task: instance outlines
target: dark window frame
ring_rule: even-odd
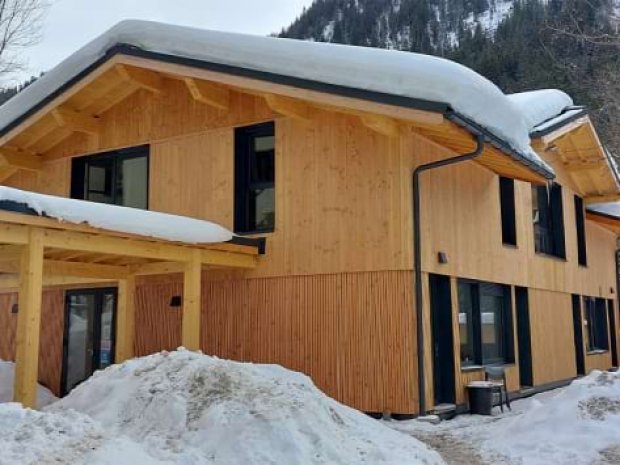
[[[95,162],[104,162],[109,161],[113,167],[112,169],[113,173],[111,182],[112,186],[116,186],[118,177],[118,169],[122,161],[131,159],[144,157],[146,160],[146,202],[144,209],[149,210],[150,178],[150,145],[143,145],[77,157],[72,159],[71,176],[71,190],[70,195],[72,199],[88,200],[86,197],[87,169],[90,163]],[[107,204],[118,205],[118,190],[112,187],[111,191],[113,201]]]
[[[587,268],[587,247],[585,221],[585,211],[583,199],[577,195],[574,195],[575,218],[577,241],[577,246],[578,264]]]
[[[549,185],[532,185],[532,196],[536,191],[536,211],[539,218],[533,217],[534,246],[536,254],[551,256],[565,260],[566,258],[565,231],[563,209],[563,194],[561,185],[555,182]],[[531,203],[533,207],[534,199]]]
[[[511,286],[467,279],[458,279],[459,309],[459,314],[466,312],[461,312],[462,292],[467,292],[471,300],[471,318],[467,318],[468,351],[474,354],[474,360],[464,363],[460,354],[461,367],[499,365],[511,364],[515,362],[514,335],[512,300]],[[483,338],[483,326],[481,306],[481,302],[484,296],[493,297],[500,297],[504,300],[501,309],[501,320],[493,325],[499,325],[501,331],[500,348],[498,352],[502,355],[492,359],[486,359],[484,355]]]
[[[252,181],[251,157],[253,153],[252,142],[259,137],[275,136],[275,122],[272,121],[249,126],[235,128],[235,170],[234,229],[236,234],[251,234],[270,233],[274,232],[276,223],[275,202],[275,170],[276,148],[274,142],[273,157],[273,181],[256,183]],[[274,189],[274,209],[273,224],[266,227],[259,227],[251,220],[252,206],[251,191],[257,189]]]
[[[597,298],[585,296],[583,298],[584,320],[587,326],[586,330],[587,338],[586,351],[590,352],[608,351],[610,347],[608,326],[607,317],[607,301],[602,298]]]
[[[517,246],[516,215],[515,188],[515,183],[513,178],[500,177],[499,180],[500,206],[501,219],[502,237],[502,242],[504,245]]]

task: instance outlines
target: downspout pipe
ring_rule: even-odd
[[[476,158],[482,154],[484,147],[485,137],[481,134],[476,134],[476,148],[471,152],[454,157],[440,160],[421,165],[415,168],[412,178],[413,196],[413,218],[414,240],[414,275],[416,326],[417,348],[418,378],[419,412],[420,417],[426,415],[426,398],[424,363],[424,341],[423,318],[422,272],[421,235],[420,212],[421,205],[420,175],[425,172],[430,170],[471,160]]]

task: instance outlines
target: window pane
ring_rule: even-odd
[[[251,183],[273,183],[275,168],[274,166],[275,140],[274,136],[262,136],[254,138],[253,156],[251,160]]]
[[[119,162],[119,167],[117,177],[117,189],[118,194],[117,201],[118,205],[137,208],[146,209],[148,205],[148,167],[147,156],[122,159]]]
[[[87,176],[85,176],[85,198],[88,200],[103,203],[113,203],[114,200],[112,187],[113,171],[113,163],[106,161],[87,163]]]
[[[92,372],[93,343],[94,337],[94,323],[95,299],[93,295],[74,295],[69,297],[68,334],[66,377],[66,388],[67,392],[89,376]]]
[[[275,188],[267,188],[265,189],[253,189],[250,193],[250,212],[252,216],[251,219],[254,223],[254,230],[270,230],[274,229],[275,223]]]
[[[102,297],[103,300],[101,314],[101,334],[99,348],[99,369],[104,369],[113,363],[114,314],[115,298],[114,294],[110,293],[106,293]]]
[[[468,283],[459,283],[459,290],[458,294],[459,306],[459,325],[460,347],[461,366],[471,365],[476,363],[475,357],[474,344],[473,317],[472,285]]]
[[[503,320],[504,298],[499,296],[482,294],[480,298],[482,353],[483,363],[491,363],[504,361],[505,357],[504,350],[504,336]]]

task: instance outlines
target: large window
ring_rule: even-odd
[[[502,234],[502,243],[509,245],[517,245],[515,208],[515,189],[514,180],[509,178],[499,177],[500,197],[501,218]]]
[[[149,149],[147,145],[89,156],[74,158],[72,162],[72,176],[71,197],[91,201],[144,209],[148,209],[148,159]]]
[[[461,366],[483,365],[514,362],[514,341],[510,294],[510,287],[499,285],[466,280],[459,280],[458,288],[459,306],[459,326]]]
[[[275,228],[275,130],[273,122],[247,127],[237,128],[235,132],[235,232],[240,233],[269,232]]]
[[[575,213],[576,225],[577,241],[578,263],[583,266],[587,266],[586,236],[583,199],[575,194],[574,199]]]
[[[561,258],[566,258],[563,215],[562,190],[560,184],[554,183],[552,185],[532,186],[532,211],[533,219],[535,248],[536,252],[555,256]]]
[[[586,347],[589,352],[599,350],[609,350],[609,345],[607,315],[606,303],[605,299],[589,297],[584,297],[585,324],[586,328],[585,334],[586,338]]]

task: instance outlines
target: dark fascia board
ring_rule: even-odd
[[[566,119],[560,121],[542,130],[538,131],[532,131],[529,136],[533,139],[543,137],[551,133],[565,125],[587,115],[588,113],[587,109],[582,106],[581,111],[570,117]],[[554,119],[562,115],[558,115],[550,119]],[[545,123],[546,122],[541,122],[539,126]],[[578,109],[577,107],[573,109]]]
[[[453,111],[448,103],[430,101],[426,100],[338,85],[228,65],[146,50],[129,44],[119,43],[109,49],[105,55],[77,74],[9,124],[0,129],[0,137],[4,135],[17,126],[48,103],[63,93],[104,63],[117,55],[125,55],[182,65],[244,77],[310,90],[391,105],[443,114],[447,118],[462,126],[474,135],[484,135],[486,140],[499,149],[519,162],[548,179],[554,178],[554,174],[535,164],[510,147],[507,143],[469,119]]]
[[[469,132],[475,135],[483,135],[486,141],[512,158],[547,179],[555,179],[555,174],[532,161],[515,150],[508,144],[504,141],[487,130],[470,119],[456,112],[451,111],[446,114],[446,118],[450,120],[464,128]]]

